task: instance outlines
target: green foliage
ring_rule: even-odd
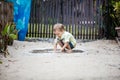
[[[113,39],[117,36],[115,28],[116,27],[120,26],[120,1],[118,0],[110,0],[110,1],[102,6],[103,16],[103,22],[105,26],[105,35],[107,39]]]
[[[13,24],[7,24],[3,30],[2,32],[2,36],[6,36],[10,39],[14,39],[12,40],[17,39],[17,35],[18,31],[15,29],[15,25]]]
[[[117,2],[115,2],[114,7],[115,13],[116,11],[116,16],[120,22],[120,1]]]
[[[7,55],[9,55],[9,53],[7,49],[7,45],[12,45],[15,38],[16,39],[17,39],[17,35],[18,31],[15,29],[15,25],[11,23],[7,24],[6,25],[3,30],[2,30],[0,34],[2,34],[2,36],[0,40],[0,52],[4,53],[5,58]],[[0,61],[0,63],[1,63],[1,62]]]
[[[2,64],[2,61],[0,61],[0,64]]]

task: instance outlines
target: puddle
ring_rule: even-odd
[[[52,50],[54,49],[42,49],[38,50],[32,50],[31,53],[57,53],[61,53],[60,50],[58,50],[55,52]],[[83,53],[85,51],[79,50],[73,50],[72,54],[73,53]]]

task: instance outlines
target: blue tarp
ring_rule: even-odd
[[[29,20],[30,15],[31,3],[32,0],[7,0],[8,2],[12,2],[14,6],[14,21],[16,25],[16,29],[19,30],[20,30],[18,34],[18,40],[23,41],[24,41],[27,33]]]

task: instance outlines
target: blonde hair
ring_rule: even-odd
[[[58,23],[54,25],[54,30],[59,29],[60,31],[64,31],[65,29],[64,30],[64,25],[60,23]]]

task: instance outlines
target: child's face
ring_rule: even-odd
[[[58,36],[60,36],[61,31],[58,29],[53,29],[53,33]]]

